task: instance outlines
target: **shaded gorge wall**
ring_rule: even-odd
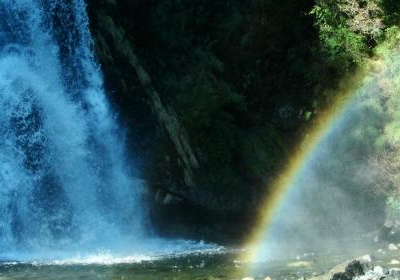
[[[120,116],[129,128],[130,149],[140,157],[140,167],[148,184],[148,198],[151,210],[151,220],[156,230],[168,236],[181,236],[221,241],[239,241],[253,225],[255,215],[275,176],[290,159],[292,153],[300,144],[305,128],[312,126],[319,112],[330,105],[339,89],[342,77],[353,74],[361,60],[369,56],[378,39],[371,30],[352,30],[351,19],[343,17],[344,22],[337,22],[323,14],[347,14],[341,8],[324,1],[271,1],[267,0],[237,1],[143,1],[110,0],[106,1],[88,1],[89,11],[96,50],[106,76],[106,83],[115,106],[119,108]],[[327,21],[334,32],[338,26],[350,26],[342,33],[324,34],[321,28]],[[379,18],[376,25],[376,34],[383,34],[387,25]],[[338,42],[338,49],[325,42]],[[349,42],[345,47],[339,42]]]

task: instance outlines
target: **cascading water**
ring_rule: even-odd
[[[103,90],[102,75],[92,53],[92,41],[89,30],[84,0],[0,0],[0,253],[4,256],[18,252],[42,252],[46,250],[91,250],[113,246],[123,248],[127,242],[133,244],[143,236],[142,220],[144,215],[139,196],[140,181],[133,178],[131,165],[125,158],[123,134],[117,123]]]

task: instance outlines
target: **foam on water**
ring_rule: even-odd
[[[43,252],[39,256],[35,253],[8,252],[10,253],[0,255],[0,266],[10,266],[24,264],[39,266],[57,265],[111,265],[130,264],[171,259],[197,255],[215,255],[222,254],[232,251],[224,247],[213,244],[206,244],[203,242],[198,242],[183,240],[176,240],[167,242],[162,239],[148,239],[143,247],[118,252],[100,248],[93,251],[77,251],[73,252],[64,250]]]

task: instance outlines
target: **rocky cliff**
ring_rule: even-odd
[[[258,0],[245,1],[233,0],[97,0],[88,0],[92,32],[95,39],[95,49],[105,74],[108,92],[128,130],[132,157],[137,159],[140,170],[148,184],[151,219],[157,229],[163,234],[219,240],[236,240],[246,233],[243,229],[251,226],[261,200],[268,193],[270,182],[289,159],[292,149],[298,145],[302,129],[311,125],[317,113],[331,102],[340,79],[355,69],[363,57],[367,57],[379,39],[373,34],[381,34],[384,25],[383,20],[373,18],[360,21],[377,23],[373,32],[352,28],[354,13],[347,13],[346,8],[326,1]],[[357,0],[350,7],[363,7]]]

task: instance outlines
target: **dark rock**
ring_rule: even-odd
[[[366,271],[365,271],[368,266],[363,262],[359,260],[355,260],[351,262],[350,262],[346,268],[344,272],[352,278],[356,276],[364,275]]]
[[[327,273],[316,277],[312,277],[311,280],[350,280],[356,277],[365,275],[366,272],[373,269],[372,260],[371,256],[366,255],[353,260],[344,262],[338,265],[332,269]]]
[[[351,277],[346,273],[344,272],[340,272],[335,274],[334,274],[331,279],[332,280],[350,280],[353,278]]]
[[[360,276],[365,274],[367,268],[364,263],[359,261],[360,260],[354,260],[349,263],[346,267],[344,272],[340,272],[333,274],[331,280],[350,280],[357,276]]]
[[[370,258],[365,258],[365,257],[350,262],[347,265],[344,272],[338,272],[332,275],[331,280],[379,280],[386,279],[389,273],[389,271],[379,266],[373,267],[372,263]]]

